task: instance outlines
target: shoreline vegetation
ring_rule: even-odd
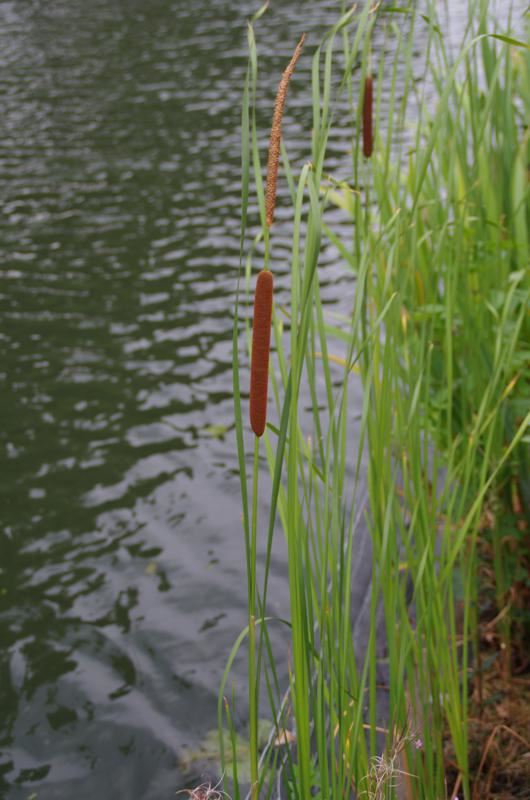
[[[470,0],[456,49],[444,37],[446,5],[427,0],[422,11],[406,1],[392,5],[342,5],[342,15],[316,50],[306,41],[302,58],[312,58],[310,160],[299,169],[288,161],[289,141],[280,143],[281,113],[303,37],[280,83],[269,156],[269,179],[264,187],[256,117],[259,23],[267,3],[248,26],[249,62],[243,94],[241,272],[234,321],[234,399],[248,587],[248,624],[231,651],[221,687],[218,708],[223,784],[191,797],[221,796],[221,787],[235,800],[247,793],[238,776],[234,720],[238,698],[230,686],[230,668],[241,647],[247,647],[251,799],[278,797],[277,776],[281,766],[282,798],[335,800],[352,797],[442,800],[530,797],[530,655],[524,646],[529,637],[530,379],[529,255],[530,57],[528,15],[508,13],[499,27],[488,0]],[[257,274],[273,265],[275,182],[279,155],[279,178],[288,184],[293,208],[289,306],[272,310],[269,415],[265,427],[262,374],[252,388],[256,431],[251,452],[247,405],[248,369],[242,367],[244,315]],[[362,480],[367,482],[372,558],[370,632],[366,650],[357,653],[352,636],[351,565],[356,556],[355,524]],[[319,254],[332,244],[354,289],[350,316],[331,319],[320,297]],[[288,620],[271,619],[267,610],[272,541],[279,521],[286,537],[291,612]],[[351,144],[351,159],[339,177],[326,174],[326,147],[347,101],[350,126],[339,129]],[[269,522],[258,530],[258,472],[262,458],[270,469]],[[271,625],[288,625],[291,648],[277,662],[268,633]],[[353,383],[361,381],[363,393],[359,442],[353,434],[349,409]],[[421,26],[427,33],[422,82],[414,78],[415,36]],[[263,716],[273,719],[274,742],[259,755],[257,726]],[[255,193],[262,225],[254,240],[248,242],[250,192]],[[380,660],[375,637],[378,613],[384,619],[386,656]],[[269,359],[268,331],[259,331],[257,349]],[[264,564],[257,570],[258,538],[267,545]],[[301,414],[301,397],[312,403],[310,417]],[[255,314],[269,327],[270,307]],[[379,685],[381,663],[388,680]],[[374,30],[380,46],[372,52]]]

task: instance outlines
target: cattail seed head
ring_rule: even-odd
[[[371,75],[367,75],[365,79],[363,106],[363,153],[366,158],[371,157],[373,150],[373,122],[372,117],[373,95],[373,80]]]
[[[264,431],[266,423],[268,383],[268,373],[273,292],[273,280],[271,272],[263,270],[258,275],[255,292],[251,360],[250,399],[250,420],[252,429],[256,436],[261,437]]]
[[[274,109],[268,156],[265,207],[266,205],[266,223],[269,228],[274,220],[274,213],[276,202],[276,190],[281,138],[281,125],[289,83],[297,62],[300,56],[305,38],[305,34],[303,34],[296,48],[290,61],[283,74],[278,87]]]

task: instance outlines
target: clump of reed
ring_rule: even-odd
[[[459,48],[448,50],[438,4],[430,0],[422,17],[415,8],[380,10],[377,23],[370,1],[340,17],[313,56],[311,159],[297,174],[285,154],[294,207],[287,332],[272,308],[275,357],[268,374],[278,427],[257,418],[252,477],[249,481],[239,378],[239,325],[234,322],[234,401],[249,593],[249,622],[230,655],[220,692],[219,713],[231,722],[235,698],[224,697],[231,666],[245,637],[249,643],[249,726],[253,798],[271,796],[277,767],[282,762],[291,798],[337,800],[370,791],[394,799],[393,778],[401,774],[392,732],[415,729],[423,747],[408,738],[400,746],[407,800],[456,796],[471,800],[474,792],[468,738],[471,702],[467,677],[479,670],[479,547],[489,546],[498,608],[494,623],[503,651],[511,652],[512,543],[523,546],[516,527],[507,537],[502,498],[515,481],[518,498],[528,491],[528,338],[530,201],[526,174],[530,123],[530,52],[489,18],[489,0],[472,2]],[[278,169],[279,139],[265,193],[262,182],[255,107],[258,62],[252,26],[243,113],[244,187],[250,184],[250,164],[256,168],[256,181],[266,252]],[[368,522],[372,547],[368,642],[359,651],[352,635],[352,563],[356,556],[356,527],[364,469],[369,492]],[[273,542],[278,520],[285,532],[290,600],[290,648],[283,658],[274,651],[268,598]],[[336,321],[322,301],[321,250],[331,245],[352,283],[350,317]],[[330,190],[324,168],[329,138],[345,97],[351,98],[354,144],[351,163]],[[262,441],[270,474],[269,520],[263,540],[263,570],[258,587],[257,558],[259,445]],[[276,743],[259,758],[256,730],[261,687],[266,695]],[[417,36],[425,36],[423,84],[415,85]],[[355,382],[363,389],[359,426],[352,427],[351,403]],[[378,660],[378,619],[385,626],[385,663]],[[382,52],[372,51],[376,24],[382,25]],[[448,740],[454,763],[451,785],[445,761]],[[246,241],[247,195],[243,190],[242,241]],[[352,80],[358,63],[367,80],[359,89]],[[420,115],[411,129],[408,109],[413,99]],[[247,259],[250,272],[258,249],[252,246]],[[236,777],[232,791],[235,800],[242,793]],[[369,172],[358,156],[371,158]],[[299,418],[302,402],[311,414]]]

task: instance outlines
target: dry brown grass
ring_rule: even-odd
[[[530,647],[528,643],[529,626],[524,621],[530,607],[530,580],[514,580],[506,596],[504,607],[499,610],[496,604],[495,581],[492,555],[486,532],[493,527],[489,516],[485,514],[480,549],[480,605],[483,610],[480,623],[479,656],[471,686],[470,711],[468,728],[469,766],[473,800],[530,800]],[[500,518],[505,520],[503,542],[508,549],[517,532],[517,551],[521,574],[530,575],[530,546],[528,525],[518,504],[512,502],[512,510],[505,508]],[[458,793],[460,781],[451,743],[447,740],[445,753],[449,782],[453,787],[453,797]],[[509,642],[505,641],[507,623],[509,627]]]

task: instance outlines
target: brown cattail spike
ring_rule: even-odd
[[[282,118],[286,100],[289,83],[297,62],[300,56],[305,38],[305,34],[303,34],[294,52],[292,57],[281,78],[278,89],[274,109],[268,156],[266,191],[266,223],[269,228],[274,220],[274,213],[276,201],[276,190],[280,148]]]
[[[258,275],[255,292],[252,343],[250,393],[250,420],[252,429],[256,436],[262,436],[266,423],[268,383],[268,372],[273,292],[273,283],[272,272],[263,270]]]
[[[373,150],[373,125],[372,116],[373,94],[373,80],[371,75],[367,75],[365,79],[363,106],[363,153],[366,158],[371,157]]]

